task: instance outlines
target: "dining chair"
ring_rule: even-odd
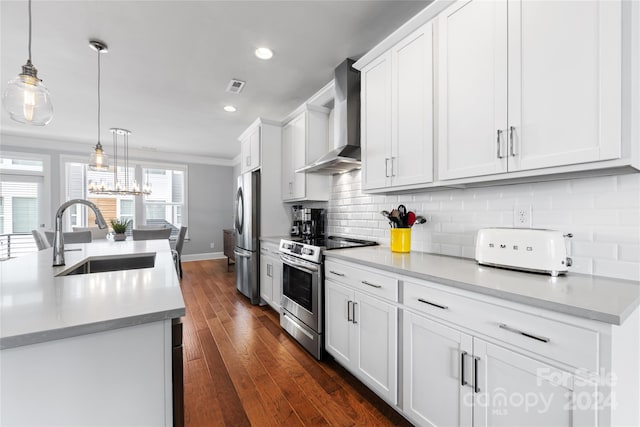
[[[171,232],[171,228],[157,228],[153,229],[132,229],[132,236],[134,241],[139,240],[154,240],[169,239]]]
[[[107,228],[101,229],[98,227],[73,227],[73,231],[76,232],[88,231],[91,232],[92,238],[92,240],[105,239],[107,238],[107,233],[108,235],[109,229]]]
[[[63,232],[63,237],[65,244],[80,243],[92,243],[92,235],[90,231],[75,231],[73,232]],[[44,233],[49,243],[49,245],[53,245],[54,235],[54,231],[45,231]]]
[[[173,258],[177,273],[179,278],[181,279],[183,274],[182,270],[181,259],[181,255],[186,234],[187,230],[187,226],[182,226],[179,232],[175,247],[172,251]]]
[[[48,241],[46,237],[44,236],[40,230],[34,229],[32,232],[38,251],[40,251],[51,247],[51,245]]]

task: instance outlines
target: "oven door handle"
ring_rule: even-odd
[[[300,263],[294,261],[288,257],[284,258],[286,257],[282,255],[280,257],[283,263],[290,266],[312,274],[319,272],[319,268],[314,266],[309,265]]]

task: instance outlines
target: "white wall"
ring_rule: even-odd
[[[640,281],[640,173],[633,174],[526,184],[505,185],[471,189],[435,191],[390,195],[370,195],[361,193],[361,173],[360,170],[332,177],[332,195],[328,209],[328,221],[329,233],[375,240],[384,246],[389,244],[389,225],[380,210],[390,210],[401,203],[419,215],[431,216],[432,223],[415,226],[412,231],[412,250],[423,251],[469,258],[474,258],[475,235],[479,228],[496,226],[513,227],[513,205],[532,205],[532,227],[554,229],[574,235],[569,248],[574,264],[570,271]]]

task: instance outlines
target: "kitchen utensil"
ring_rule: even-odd
[[[417,216],[415,220],[414,224],[421,224],[426,223],[426,219],[425,218],[421,216]]]
[[[401,204],[398,207],[399,218],[400,222],[400,227],[406,227],[408,226],[406,218],[407,212],[406,206]]]
[[[407,226],[410,227],[415,223],[416,219],[416,215],[413,211],[409,211],[407,214]]]

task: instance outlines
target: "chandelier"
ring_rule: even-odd
[[[128,130],[119,128],[111,128],[110,130],[113,136],[114,147],[113,162],[113,183],[105,183],[104,178],[98,183],[89,180],[88,191],[93,194],[135,196],[147,195],[151,194],[151,185],[148,178],[148,170],[147,168],[146,182],[142,187],[136,182],[135,178],[130,179],[128,144],[129,136],[132,133]],[[118,164],[118,144],[119,137],[122,137],[123,153],[123,160],[124,172],[119,177]]]

